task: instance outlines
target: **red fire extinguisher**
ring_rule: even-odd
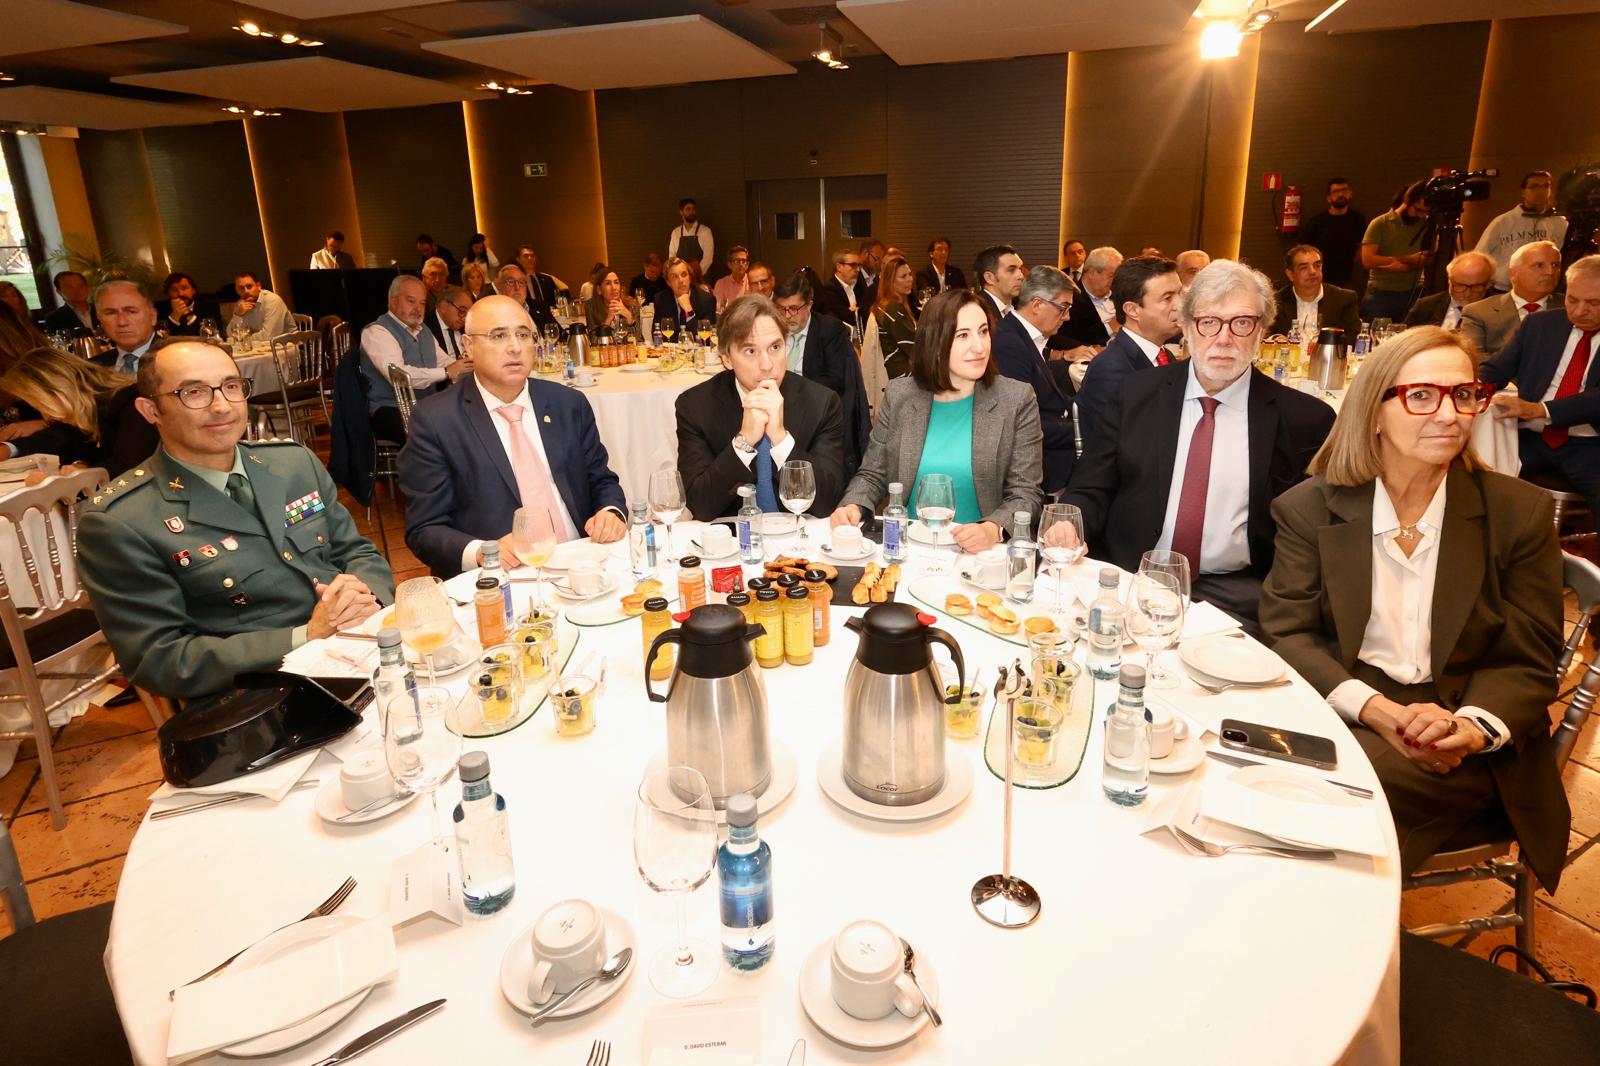
[[[1300,224],[1301,202],[1300,189],[1295,185],[1288,185],[1284,191],[1279,221],[1279,232],[1283,234],[1296,234]]]

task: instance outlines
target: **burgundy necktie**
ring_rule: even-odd
[[[1581,333],[1568,366],[1560,381],[1554,400],[1559,400],[1575,395],[1582,390],[1585,376],[1591,356],[1593,339],[1597,330],[1588,330]],[[1559,447],[1567,442],[1569,435],[1568,429],[1561,427],[1546,427],[1542,433],[1543,440],[1552,448]]]
[[[1526,312],[1531,314],[1540,310],[1539,304],[1532,302],[1528,302],[1523,305],[1522,309]]]
[[[1215,413],[1220,401],[1213,397],[1199,397],[1203,413],[1193,430],[1180,493],[1178,510],[1171,543],[1172,550],[1187,556],[1191,574],[1200,574],[1201,550],[1215,426]]]

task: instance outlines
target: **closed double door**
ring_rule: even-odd
[[[751,210],[747,232],[753,235],[752,260],[766,263],[780,280],[805,264],[812,267],[823,280],[833,275],[832,256],[836,249],[856,246],[869,235],[888,241],[874,229],[884,225],[887,195],[886,175],[867,175],[750,181],[747,200]]]

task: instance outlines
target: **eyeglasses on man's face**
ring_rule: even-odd
[[[1408,414],[1425,416],[1437,413],[1445,395],[1449,395],[1456,411],[1461,414],[1476,414],[1486,410],[1496,389],[1493,385],[1478,380],[1451,385],[1428,383],[1397,384],[1384,392],[1383,401],[1398,398]]]
[[[200,383],[188,383],[166,393],[177,397],[184,407],[198,410],[209,407],[213,402],[215,394],[220,392],[225,400],[234,403],[244,402],[250,394],[250,381],[239,377],[229,377],[216,387]]]
[[[1217,316],[1199,316],[1194,321],[1194,327],[1199,335],[1206,337],[1213,337],[1219,335],[1225,325],[1236,337],[1248,337],[1258,328],[1262,316],[1254,315],[1243,315],[1224,319]]]
[[[513,329],[501,327],[486,332],[464,333],[465,336],[485,339],[491,344],[497,347],[505,347],[513,338],[520,344],[525,345],[530,344],[534,338],[534,334],[531,329],[524,327]]]

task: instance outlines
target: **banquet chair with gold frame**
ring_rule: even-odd
[[[1408,931],[1428,939],[1472,935],[1504,928],[1514,928],[1517,948],[1531,957],[1535,955],[1535,879],[1519,855],[1514,853],[1515,837],[1502,811],[1496,817],[1466,826],[1402,881],[1404,890],[1486,880],[1498,880],[1514,890],[1511,911],[1422,926]],[[1558,686],[1563,682],[1584,639],[1600,613],[1600,567],[1571,553],[1563,553],[1563,586],[1575,593],[1580,615],[1568,637],[1555,667]],[[1563,771],[1600,694],[1600,655],[1588,665],[1571,694],[1570,702],[1554,732],[1556,769]]]
[[[107,649],[108,666],[98,671],[62,670],[57,665],[105,640],[90,604],[87,591],[76,578],[75,559],[79,501],[107,479],[105,469],[95,468],[56,478],[15,493],[0,505],[0,523],[7,523],[17,544],[33,606],[19,605],[16,592],[0,571],[0,620],[8,643],[0,652],[0,670],[15,674],[18,691],[0,693],[0,702],[25,704],[31,721],[31,730],[0,731],[0,740],[34,738],[53,827],[60,831],[66,823],[51,747],[50,712],[98,691],[118,670]],[[47,700],[42,682],[71,682],[67,690]],[[43,526],[39,533],[30,530],[29,513]]]

